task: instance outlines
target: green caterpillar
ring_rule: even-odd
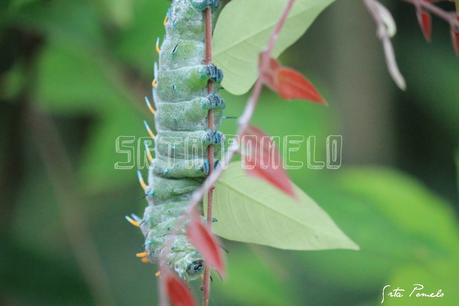
[[[128,217],[129,222],[139,225],[145,237],[145,252],[137,254],[143,261],[156,262],[164,247],[165,241],[171,239],[172,243],[171,250],[166,256],[169,267],[185,280],[193,280],[203,273],[203,258],[187,239],[185,228],[186,224],[177,225],[178,216],[184,213],[192,194],[202,183],[208,174],[210,166],[207,157],[207,146],[215,145],[215,156],[218,156],[223,139],[221,132],[208,129],[207,124],[208,110],[214,110],[216,128],[221,123],[224,103],[217,91],[223,76],[222,72],[212,64],[203,64],[205,53],[205,31],[203,11],[208,7],[216,11],[219,6],[219,0],[173,0],[165,20],[166,35],[159,52],[159,66],[155,63],[153,87],[155,122],[157,134],[155,138],[155,156],[149,168],[148,186],[144,183],[139,173],[139,178],[144,187],[148,203],[142,219],[133,215],[134,220]],[[208,81],[213,81],[215,90],[209,94],[207,89]],[[147,129],[152,136],[151,130],[146,124]],[[154,110],[147,99],[148,106]],[[171,231],[177,234],[172,237]]]

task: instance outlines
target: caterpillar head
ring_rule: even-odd
[[[186,270],[187,278],[192,279],[194,279],[201,275],[204,269],[204,262],[202,259],[198,259],[189,264]]]
[[[174,268],[175,272],[182,278],[186,280],[193,280],[199,278],[203,274],[204,268],[204,262],[201,255],[194,249],[187,252],[181,252],[174,254],[176,260]]]

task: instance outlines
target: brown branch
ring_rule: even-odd
[[[212,8],[207,8],[204,13],[205,23],[205,64],[212,64],[212,34],[213,30],[212,17]],[[206,265],[205,267],[202,285],[203,291],[203,305],[207,306],[209,302],[210,292],[210,268]],[[207,215],[207,223],[210,229],[212,223],[212,213],[213,197],[214,185],[208,190]],[[212,175],[214,168],[214,146],[210,145],[207,152],[209,165],[209,175]],[[211,108],[208,112],[208,116],[207,120],[208,128],[212,130],[214,129],[214,112]],[[208,86],[208,93],[210,94],[213,90],[213,86],[212,81],[209,81]]]

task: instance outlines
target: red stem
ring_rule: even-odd
[[[229,148],[222,160],[220,162],[220,166],[215,169],[211,175],[209,175],[202,185],[193,195],[190,203],[188,207],[189,214],[197,204],[198,205],[204,196],[214,185],[229,164],[236,153],[239,149],[239,138],[249,125],[251,119],[260,96],[264,85],[262,79],[258,78],[251,95],[239,120],[239,124],[238,133],[235,140]],[[273,31],[269,41],[267,49],[263,53],[260,65],[260,71],[263,71],[269,64],[272,52],[278,39],[280,31],[281,31],[293,6],[295,0],[289,0],[280,18]]]
[[[212,25],[212,12],[211,8],[207,8],[204,13],[205,17],[205,57],[204,64],[212,64],[212,31],[213,33]],[[210,269],[206,264],[204,272],[202,285],[203,291],[203,306],[207,306],[209,302],[210,290]],[[213,196],[214,186],[211,186],[207,193],[208,197],[207,206],[207,222],[210,229],[212,222],[212,214]],[[212,175],[214,168],[214,145],[209,145],[207,153],[209,165],[209,175]],[[209,109],[208,113],[207,124],[209,129],[214,129],[214,111]],[[213,90],[213,86],[212,81],[209,81],[208,86],[208,93],[211,93]]]
[[[239,144],[236,140],[231,146],[222,161],[221,166],[214,172],[213,157],[213,147],[209,145],[208,157],[211,170],[208,177],[201,188],[195,193],[190,204],[191,208],[197,205],[207,191],[208,196],[207,217],[207,222],[211,227],[212,219],[212,206],[214,185],[226,167],[231,161],[235,153],[238,152]],[[267,47],[262,56],[260,66],[260,71],[264,71],[268,67],[271,55],[278,39],[281,31],[293,6],[295,0],[289,0],[281,16],[272,33]],[[263,88],[263,82],[259,76],[251,96],[248,101],[244,112],[239,121],[238,135],[241,135],[247,128],[252,117]],[[206,9],[206,57],[205,62],[210,63],[212,59],[212,18],[211,9]],[[203,282],[203,306],[207,306],[209,301],[210,284],[210,272],[206,266]],[[208,122],[209,128],[213,128],[213,112],[209,111]],[[209,93],[212,89],[212,84],[209,82]]]

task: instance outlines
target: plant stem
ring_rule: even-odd
[[[203,184],[193,195],[190,203],[188,207],[188,213],[191,213],[194,208],[200,203],[206,193],[208,194],[207,217],[207,221],[210,227],[212,220],[213,188],[218,179],[229,164],[239,148],[239,138],[248,127],[263,88],[263,81],[260,76],[257,81],[243,113],[239,120],[238,135],[220,163],[220,166],[214,169],[213,164],[213,147],[209,147],[212,151],[212,155],[208,154],[211,172]],[[281,31],[293,6],[295,0],[289,0],[281,16],[272,33],[266,49],[262,54],[260,66],[260,72],[265,71],[269,64],[272,52],[279,37]],[[212,34],[212,18],[210,9],[206,9],[206,63],[210,63],[212,58],[212,48],[211,44]],[[210,291],[210,272],[206,266],[203,281],[203,305],[207,306],[209,301]],[[209,113],[208,122],[212,124],[211,126],[213,129],[213,113]],[[209,85],[209,92],[212,88],[211,82]],[[170,247],[170,241],[166,246],[166,248]]]
[[[376,23],[378,28],[378,37],[381,41],[383,45],[388,69],[393,79],[401,89],[405,89],[406,85],[405,81],[399,70],[391,41],[391,37],[384,19],[384,12],[385,8],[376,0],[363,0]],[[450,2],[456,2],[456,13],[444,10],[433,3],[441,2],[443,0],[402,0],[413,5],[418,10],[424,10],[442,19],[448,23],[453,31],[459,31],[459,0],[447,0]]]
[[[212,9],[208,7],[204,12],[205,24],[205,64],[212,64],[212,34],[213,30],[212,19]],[[206,265],[205,267],[202,284],[203,292],[203,306],[207,306],[209,302],[210,292],[210,268]],[[211,186],[208,191],[207,214],[207,223],[210,229],[211,228],[212,222],[212,214],[213,196],[214,186]],[[214,168],[214,146],[209,144],[207,153],[209,165],[209,175],[212,175]],[[214,130],[214,112],[211,108],[208,112],[207,124],[209,129]],[[212,81],[209,81],[208,86],[208,93],[210,94],[213,90],[213,85]]]
[[[378,37],[382,43],[386,60],[387,67],[390,74],[392,78],[397,85],[400,89],[405,90],[406,88],[406,83],[404,78],[400,71],[396,60],[394,51],[393,46],[391,40],[391,36],[384,20],[383,13],[383,6],[376,0],[364,0],[364,3],[371,14],[377,26]]]
[[[253,115],[264,85],[262,78],[259,77],[256,82],[250,98],[249,98],[243,113],[239,120],[238,125],[239,125],[238,132],[236,137],[217,168],[215,168],[212,174],[207,178],[199,189],[194,192],[189,205],[189,213],[199,203],[207,192],[212,188],[231,161],[236,153],[239,149],[239,138],[244,133],[248,126]],[[262,54],[259,71],[262,72],[268,67],[272,52],[279,37],[279,35],[296,0],[289,0],[281,16],[272,33],[266,49]]]

